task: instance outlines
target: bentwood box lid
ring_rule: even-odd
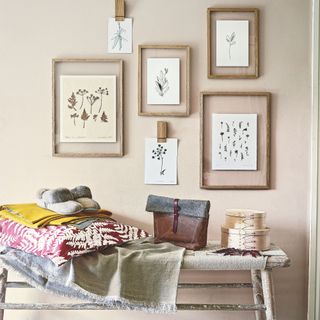
[[[202,200],[197,200],[177,199],[179,200],[178,204],[179,208],[179,214],[189,216],[201,218],[207,218],[209,215],[210,205],[210,201]],[[161,213],[166,213],[173,214],[174,210],[174,198],[153,195],[149,195],[147,200],[146,211],[150,212]]]
[[[256,219],[261,218],[265,218],[266,214],[264,211],[249,209],[226,209],[226,216],[242,218],[254,218]]]

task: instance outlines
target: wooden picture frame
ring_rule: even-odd
[[[52,155],[55,157],[122,157],[124,153],[123,146],[123,61],[119,59],[93,58],[57,58],[52,60],[52,101],[53,105],[52,114]],[[90,115],[87,107],[87,115],[99,125],[103,122],[113,126],[111,130],[113,133],[112,140],[106,142],[105,140],[98,141],[98,140],[87,141],[83,140],[74,140],[66,141],[62,132],[61,126],[63,121],[66,122],[63,117],[65,110],[65,106],[61,107],[65,102],[59,97],[64,93],[62,85],[64,80],[69,77],[71,80],[83,78],[88,79],[103,79],[110,78],[113,82],[113,108],[108,117],[108,112],[103,115]],[[73,112],[74,120],[80,122],[82,118],[81,112],[85,109],[85,105],[81,104],[80,95],[73,93],[75,107]],[[101,94],[101,104],[103,99],[109,99],[111,92],[107,90],[104,97]],[[90,91],[85,99],[85,103],[89,102]],[[97,103],[93,109],[100,110]],[[101,111],[108,107],[106,102]],[[99,102],[98,94],[93,92]]]
[[[163,116],[184,117],[189,116],[190,110],[190,54],[191,48],[187,45],[139,45],[138,50],[138,116]],[[164,104],[159,103],[157,104],[148,104],[148,97],[147,76],[148,69],[147,67],[148,59],[158,59],[156,58],[165,59],[179,59],[180,66],[179,73],[179,103],[171,104],[170,103]]]
[[[240,189],[270,189],[270,141],[271,94],[267,92],[201,92],[200,123],[200,187],[204,189],[229,189],[233,190]],[[257,152],[256,156],[257,166],[257,170],[217,170],[213,169],[213,160],[214,136],[212,127],[213,125],[213,114],[257,114],[257,119],[256,140]]]
[[[207,62],[208,78],[215,79],[253,79],[259,77],[259,10],[255,8],[207,8]],[[235,21],[233,22],[248,21],[248,46],[247,50],[248,60],[248,66],[217,66],[217,21],[222,22]],[[233,43],[236,44],[236,38]]]

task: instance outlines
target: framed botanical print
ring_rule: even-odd
[[[190,95],[189,91],[190,75],[190,47],[185,45],[139,45],[138,97],[138,114],[142,116],[189,116]]]
[[[53,59],[53,155],[64,157],[98,157],[123,156],[122,111],[122,60],[97,59]]]
[[[266,189],[270,188],[270,108],[271,94],[266,92],[201,92],[201,156],[200,187],[206,189]]]
[[[208,8],[207,15],[207,44],[208,48],[207,50],[208,78],[232,79],[243,78],[257,78],[259,75],[259,13],[258,9],[252,8]]]

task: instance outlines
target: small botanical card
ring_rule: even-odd
[[[115,18],[109,18],[108,27],[108,53],[132,53],[132,18],[126,18],[122,21],[116,21]]]
[[[167,142],[163,143],[158,143],[156,138],[145,138],[145,184],[177,184],[177,151],[178,139],[167,139]]]

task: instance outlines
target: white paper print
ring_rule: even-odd
[[[171,104],[180,104],[180,58],[148,58],[147,61],[147,104],[157,104],[162,105]]]
[[[65,75],[60,77],[60,142],[116,142],[116,76],[74,76]]]
[[[212,170],[257,170],[257,114],[212,114]]]
[[[116,21],[115,18],[109,18],[108,27],[108,53],[132,53],[132,18],[126,18],[122,21]]]
[[[245,20],[216,20],[216,66],[225,67],[225,66],[240,67],[245,67],[249,66],[249,21]]]
[[[156,138],[145,138],[145,184],[177,184],[177,149],[178,139],[167,139],[167,143],[158,143]]]

